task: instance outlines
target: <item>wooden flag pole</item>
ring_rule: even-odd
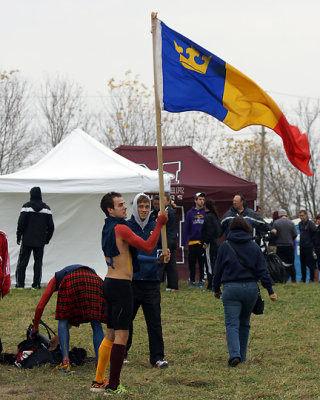
[[[157,17],[157,13],[152,11],[151,16],[152,33],[153,43],[153,58],[154,80],[155,103],[156,119],[157,145],[158,170],[159,184],[160,211],[162,214],[164,211],[164,191],[163,168],[162,141],[161,124],[161,112],[159,99],[158,92],[158,80],[156,72],[156,61],[155,57],[156,37],[155,31],[156,27],[155,21]],[[161,231],[162,243],[162,249],[164,254],[168,253],[167,252],[167,245],[166,226],[164,225]]]

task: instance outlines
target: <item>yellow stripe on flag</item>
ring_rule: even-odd
[[[232,66],[226,63],[225,65],[226,69],[225,88],[223,98],[223,105],[228,111],[228,112],[223,122],[235,131],[251,125],[263,125],[273,129],[277,124],[282,112],[272,98],[254,82]]]

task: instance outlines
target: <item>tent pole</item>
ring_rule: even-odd
[[[156,71],[155,48],[156,44],[155,25],[155,21],[157,16],[157,12],[152,12],[151,15],[152,35],[153,43],[153,59],[154,81],[155,103],[156,121],[157,143],[158,174],[159,180],[159,188],[160,208],[160,212],[163,213],[164,211],[164,191],[163,168],[162,141],[161,124],[161,112],[159,99],[158,92],[158,84]],[[161,231],[162,243],[162,249],[164,254],[168,253],[167,252],[167,245],[166,226],[164,225]]]

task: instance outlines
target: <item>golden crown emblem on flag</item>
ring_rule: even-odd
[[[184,51],[182,47],[177,45],[178,44],[174,41],[175,46],[175,50],[180,54],[180,61],[182,65],[186,68],[202,74],[206,74],[207,69],[211,58],[211,56],[208,56],[202,55],[201,58],[203,60],[203,64],[199,64],[195,61],[195,57],[199,57],[200,55],[199,51],[195,50],[192,46],[186,49],[186,53],[189,54],[189,58],[186,58],[186,57],[182,55],[183,51]]]

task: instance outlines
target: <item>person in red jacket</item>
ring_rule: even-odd
[[[0,231],[0,299],[4,297],[5,295],[9,293],[11,284],[10,264],[10,260],[8,250],[8,243],[6,234],[2,231]]]
[[[31,337],[37,336],[39,329],[39,323],[45,307],[54,292],[58,290],[57,303],[55,317],[58,321],[58,336],[63,358],[62,363],[56,368],[63,372],[70,372],[71,368],[69,356],[69,326],[79,326],[80,324],[90,322],[92,327],[93,335],[93,341],[97,362],[98,360],[99,347],[104,336],[101,322],[105,322],[105,311],[106,303],[103,297],[102,288],[103,282],[93,269],[87,266],[77,264],[68,266],[56,272],[54,277],[50,280],[35,311],[33,326]],[[57,337],[54,337],[51,344],[58,344]]]
[[[7,294],[9,293],[11,284],[10,265],[10,260],[8,250],[8,245],[7,238],[6,234],[2,231],[0,231],[0,300]],[[2,347],[1,338],[0,341],[0,354],[2,351]]]

